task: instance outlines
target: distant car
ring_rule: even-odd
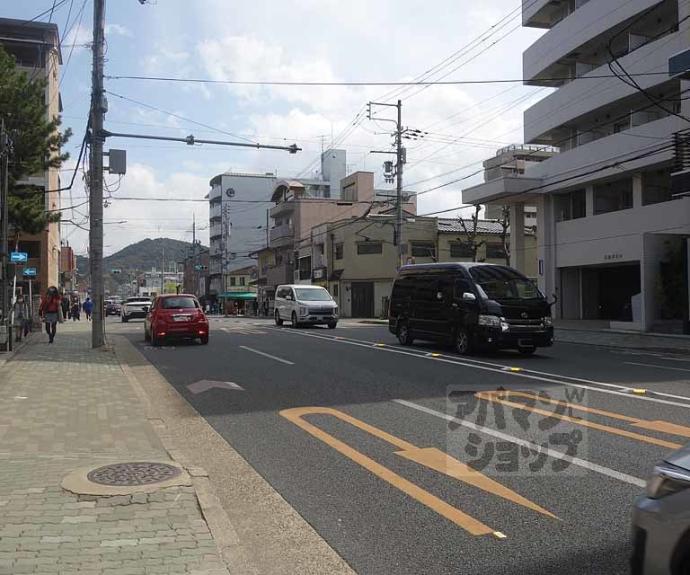
[[[672,453],[656,466],[647,485],[647,493],[636,501],[633,517],[633,555],[631,561],[631,575],[690,575],[690,443],[685,447]]]
[[[319,286],[295,284],[278,286],[276,290],[274,316],[276,325],[282,325],[284,321],[290,321],[293,329],[303,325],[326,325],[333,330],[337,326],[338,318],[338,306],[328,291],[324,288]]]
[[[105,316],[114,315],[121,315],[121,304],[115,301],[110,300],[105,302]]]
[[[135,318],[145,318],[151,306],[151,299],[146,297],[130,297],[125,300],[121,307],[121,321],[125,322]]]
[[[167,339],[176,338],[184,338],[199,339],[202,345],[208,344],[209,338],[209,322],[201,307],[200,303],[194,295],[180,294],[165,294],[157,297],[145,319],[144,331],[146,341],[151,341],[154,346],[158,345]]]

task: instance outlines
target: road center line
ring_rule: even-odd
[[[274,360],[287,365],[294,365],[294,363],[292,362],[278,357],[246,346],[239,346],[240,348],[245,350]]]
[[[646,482],[639,478],[579,458],[569,457],[566,453],[546,447],[541,446],[537,444],[493,429],[475,424],[409,401],[401,399],[394,399],[393,402],[444,420],[497,438],[509,442],[545,453],[549,456],[595,472],[641,488],[645,487]]]
[[[292,330],[281,330],[283,333],[305,337],[310,337],[342,344],[346,344],[381,352],[395,353],[425,360],[472,368],[517,377],[559,385],[576,387],[602,393],[620,396],[633,399],[690,409],[690,397],[673,395],[656,392],[654,393],[661,396],[669,396],[684,401],[679,402],[657,397],[633,395],[629,392],[632,388],[610,384],[603,384],[599,382],[592,382],[593,386],[570,382],[568,377],[548,374],[547,377],[533,374],[544,373],[525,370],[518,372],[506,371],[503,364],[489,364],[488,362],[470,363],[462,359],[447,359],[451,356],[434,357],[408,351],[404,351],[396,347],[375,347],[373,342],[361,343],[357,340],[339,338],[305,333]],[[620,388],[621,391],[596,387],[598,385],[603,385]]]

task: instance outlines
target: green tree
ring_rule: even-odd
[[[4,121],[13,145],[9,163],[9,199],[8,206],[10,227],[17,233],[24,232],[32,234],[41,232],[48,223],[60,221],[60,212],[46,212],[45,194],[43,188],[18,183],[33,174],[41,174],[48,168],[59,168],[68,158],[68,154],[62,152],[62,148],[72,134],[70,129],[60,132],[61,121],[59,117],[53,118],[48,117],[48,109],[45,99],[46,79],[29,79],[26,73],[17,68],[14,58],[0,46],[0,116]]]

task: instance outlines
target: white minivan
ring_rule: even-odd
[[[289,321],[294,328],[304,325],[326,325],[333,330],[337,326],[338,316],[338,306],[328,291],[324,288],[319,286],[294,284],[296,285],[279,285],[276,290],[274,315],[276,325],[280,326],[285,321]]]

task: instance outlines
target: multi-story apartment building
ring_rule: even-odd
[[[523,55],[523,81],[529,85],[556,87],[555,91],[528,109],[524,115],[524,136],[526,144],[556,146],[561,152],[536,164],[525,166],[524,173],[509,173],[463,191],[464,203],[510,204],[514,222],[527,204],[537,206],[538,281],[545,294],[558,294],[559,302],[553,309],[558,318],[608,320],[611,326],[644,330],[659,329],[660,320],[680,320],[689,295],[677,292],[688,267],[687,244],[690,233],[690,198],[672,196],[670,178],[673,151],[670,145],[673,134],[690,126],[689,82],[668,76],[668,58],[687,48],[690,41],[690,4],[685,0],[617,0],[597,1],[571,0],[555,3],[548,0],[523,0],[523,25],[547,30]],[[615,77],[609,65],[619,71],[614,59],[636,82]],[[511,238],[511,244],[516,248],[519,238]]]
[[[273,197],[275,205],[269,213],[274,223],[270,233],[269,247],[272,252],[272,262],[267,271],[265,280],[260,276],[258,281],[264,285],[265,298],[270,299],[276,286],[285,283],[312,283],[313,258],[312,247],[319,240],[314,235],[316,226],[349,218],[359,219],[367,215],[391,210],[390,191],[378,191],[374,189],[374,173],[360,171],[339,179],[337,195],[334,190],[328,195],[324,195],[324,190],[316,189],[309,183],[304,181],[286,180],[277,182]],[[404,205],[405,211],[413,216],[416,212],[416,196],[412,196]]]
[[[57,117],[61,110],[59,87],[60,68],[62,61],[58,28],[56,24],[0,18],[0,46],[15,58],[19,70],[24,71],[30,79],[41,79],[46,81],[45,98],[49,118]],[[36,267],[38,274],[33,286],[36,293],[41,293],[50,285],[60,286],[60,228],[58,223],[51,223],[40,233],[35,235],[19,234],[19,250],[29,253],[29,260],[25,267]],[[59,169],[49,168],[43,172],[29,175],[24,182],[48,190],[58,190],[60,186]],[[60,209],[60,192],[45,193],[45,209]],[[28,291],[28,285],[19,276],[18,286]],[[21,274],[21,267],[17,271]]]
[[[250,255],[269,244],[272,239],[283,233],[288,226],[279,219],[274,231],[269,223],[274,216],[271,206],[278,189],[286,180],[279,180],[276,174],[244,174],[231,172],[215,176],[210,182],[211,190],[209,194],[210,208],[210,289],[212,294],[219,296],[224,290],[223,274],[256,263]],[[346,165],[346,151],[330,149],[322,152],[320,176],[313,178],[298,178],[290,180],[290,185],[301,186],[307,197],[327,201],[337,201],[340,195],[340,180],[345,177]]]

